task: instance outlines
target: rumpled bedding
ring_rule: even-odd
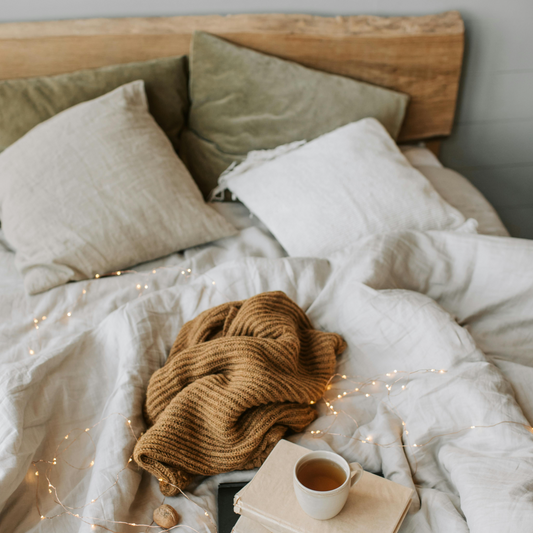
[[[117,473],[127,464],[135,444],[127,419],[137,436],[146,429],[141,410],[149,378],[163,363],[182,325],[204,310],[228,301],[244,299],[265,291],[282,290],[308,313],[314,327],[341,334],[349,347],[339,358],[337,372],[364,381],[388,373],[430,370],[410,375],[405,390],[396,385],[390,395],[378,382],[371,394],[347,393],[348,381],[336,380],[330,393],[336,400],[337,416],[322,401],[316,405],[320,416],[305,432],[289,438],[311,449],[331,449],[399,483],[416,488],[416,497],[400,532],[533,532],[533,434],[528,429],[533,419],[533,241],[450,232],[411,232],[371,236],[325,259],[287,258],[277,242],[260,227],[244,227],[239,235],[138,267],[139,273],[70,284],[33,297],[26,296],[8,250],[0,250],[0,532],[92,531],[90,523],[102,524],[116,531],[154,531],[108,522],[104,519],[150,525],[154,508],[164,502],[173,505],[183,517],[182,522],[200,532],[216,531],[210,519],[197,504],[216,517],[216,488],[219,482],[250,479],[254,471],[230,473],[196,480],[186,495],[163,499],[157,480],[131,463],[114,486]],[[39,459],[52,460],[64,437],[78,427],[80,433],[102,420],[58,459],[50,479],[64,505],[87,508],[70,511],[87,518],[85,522],[69,514],[41,521],[35,505],[37,477],[40,511],[46,518],[62,512],[31,463]],[[32,319],[47,316],[37,332]],[[76,471],[65,460],[76,466],[95,466]],[[330,431],[324,438],[310,431]],[[409,433],[402,435],[402,419]]]

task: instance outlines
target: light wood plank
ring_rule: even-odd
[[[399,140],[416,140],[449,134],[453,123],[463,53],[464,27],[459,12],[452,11],[437,15],[417,17],[381,17],[357,16],[328,18],[305,15],[247,15],[152,18],[104,19],[0,24],[0,79],[50,75],[82,69],[188,53],[190,38],[194,30],[208,31],[235,43],[266,53],[298,62],[309,67],[347,76],[406,92],[413,98]]]

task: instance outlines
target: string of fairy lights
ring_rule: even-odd
[[[323,438],[328,435],[346,438],[363,444],[387,448],[396,447],[417,449],[426,446],[436,439],[470,430],[493,428],[505,424],[521,426],[533,436],[533,427],[516,421],[506,420],[488,425],[471,425],[434,435],[424,442],[411,443],[409,431],[406,424],[392,403],[393,393],[403,393],[408,390],[411,376],[419,374],[446,374],[448,370],[431,368],[412,371],[395,370],[360,382],[357,376],[349,376],[345,374],[334,374],[328,381],[324,395],[319,399],[311,401],[311,405],[323,403],[332,419],[327,428],[307,431],[313,438]],[[133,454],[130,455],[125,465],[118,470],[112,484],[91,499],[89,503],[76,507],[66,505],[61,498],[53,478],[53,469],[61,461],[69,467],[79,470],[88,470],[95,466],[95,457],[87,464],[80,467],[71,464],[62,457],[66,451],[82,437],[88,437],[96,453],[96,445],[91,434],[92,430],[112,416],[118,416],[124,420],[135,443],[138,439],[133,429],[131,420],[121,413],[114,413],[102,419],[92,426],[84,429],[78,428],[69,432],[57,446],[52,459],[40,459],[32,462],[36,484],[36,506],[41,520],[51,520],[67,515],[75,518],[95,529],[118,533],[113,527],[125,525],[150,531],[163,529],[152,521],[148,523],[138,523],[108,519],[86,514],[79,515],[81,511],[94,504],[120,483],[121,474],[130,468],[139,468],[133,461]],[[387,401],[392,412],[398,417],[402,427],[402,434],[391,443],[375,442],[373,435],[358,436],[333,432],[333,428],[339,416],[348,416],[359,429],[358,421],[349,413],[341,408],[343,399],[357,395],[366,398],[383,394],[383,384],[385,388]],[[175,267],[160,267],[149,272],[139,272],[132,270],[117,271],[101,276],[96,274],[93,280],[86,284],[73,305],[66,311],[57,315],[55,322],[70,318],[94,281],[100,278],[130,274],[153,276],[163,269],[170,269]],[[54,515],[43,514],[39,498],[39,480],[42,476],[46,479],[47,493],[62,510]],[[204,517],[208,518],[216,533],[217,526],[210,512],[195,502],[180,488],[159,477],[158,482],[166,483],[177,489],[189,501],[199,508]],[[32,326],[37,334],[44,323],[51,324],[50,316],[44,315],[40,318],[34,318]],[[141,283],[137,281],[134,285],[140,298],[149,288],[149,283]],[[178,524],[165,531],[181,528],[197,533],[201,532],[189,525]],[[181,276],[187,279],[192,277],[192,270],[188,268],[180,271]],[[210,285],[228,301],[230,300],[217,289],[216,282],[207,276],[210,281]],[[43,476],[39,469],[40,465],[47,465]],[[30,355],[35,355],[35,346],[28,348]]]

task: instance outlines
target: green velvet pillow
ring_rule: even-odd
[[[163,131],[168,135],[176,151],[180,134],[185,122],[188,109],[187,80],[187,56],[181,56],[105,67],[46,77],[25,78],[0,81],[0,152],[16,141],[34,127],[60,112],[79,103],[94,99],[132,81],[144,79],[150,112]]]
[[[409,99],[408,95],[347,78],[310,69],[289,61],[283,60],[247,49],[202,32],[195,32],[191,41],[189,94],[191,105],[188,126],[183,131],[180,146],[180,156],[185,162],[203,193],[207,195],[217,184],[218,176],[233,162],[242,160],[250,150],[269,149],[297,140],[310,140],[346,124],[367,117],[377,118],[394,138],[398,136]]]

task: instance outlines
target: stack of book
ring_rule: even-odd
[[[311,451],[285,440],[280,440],[252,481],[236,494],[234,500],[234,512],[241,515],[233,530],[234,533],[364,533],[370,531],[374,533],[397,533],[410,506],[413,490],[365,471],[360,481],[351,488],[348,500],[342,511],[332,519],[321,521],[309,517],[300,507],[293,489],[293,468],[298,459]]]

